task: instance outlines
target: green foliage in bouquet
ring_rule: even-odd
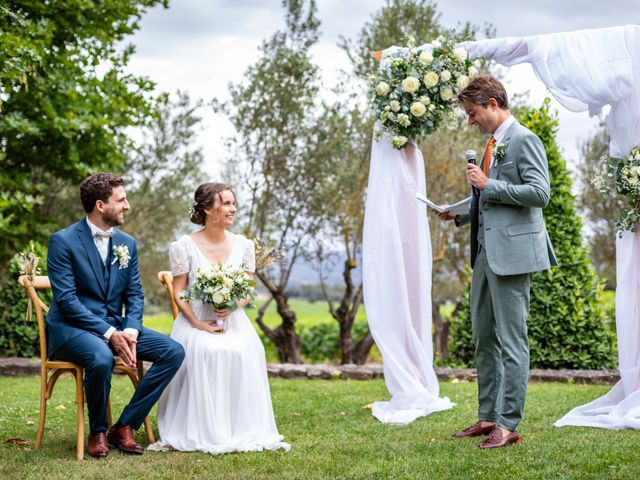
[[[416,48],[410,38],[408,47],[392,47],[383,52],[379,70],[372,76],[370,96],[375,115],[381,127],[376,127],[374,134],[377,140],[383,133],[390,136],[392,144],[397,150],[403,148],[409,139],[422,139],[443,125],[455,119],[455,105],[457,93],[467,85],[472,77],[477,73],[477,69],[468,58],[466,50],[460,47],[455,47],[454,41],[440,37],[430,43]]]
[[[0,291],[0,357],[33,357],[39,354],[37,321],[35,317],[28,319],[29,305],[25,291],[19,286],[17,281],[20,274],[37,273],[25,271],[24,267],[36,266],[38,270],[37,274],[46,276],[46,247],[34,242],[30,242],[29,246],[22,252],[14,256],[10,263],[8,283]],[[46,304],[51,304],[51,292],[49,291],[42,296]],[[39,262],[33,262],[36,257]]]
[[[575,199],[571,191],[571,180],[565,162],[561,157],[556,141],[558,118],[549,111],[549,99],[539,109],[523,108],[519,115],[519,121],[540,137],[546,149],[551,183],[551,195],[549,204],[544,210],[545,221],[560,266],[534,274],[531,291],[531,305],[528,326],[531,356],[531,367],[536,368],[555,368],[598,369],[615,367],[615,337],[607,325],[607,319],[602,307],[602,283],[594,272],[582,241],[581,229],[582,223],[576,212]],[[449,363],[470,366],[474,364],[474,350],[471,332],[469,289],[467,284],[467,290],[461,300],[463,307],[453,323]]]
[[[248,298],[254,299],[256,295],[254,289],[256,282],[250,278],[246,272],[246,268],[242,267],[238,268],[219,263],[208,269],[199,269],[196,275],[196,280],[192,286],[185,292],[185,300],[189,301],[197,299],[217,309],[223,309],[228,308],[234,311],[237,307],[237,302],[243,299]],[[252,308],[251,304],[246,307]]]
[[[607,155],[603,156],[592,178],[593,185],[601,194],[608,196],[615,190],[617,196],[625,199],[626,205],[616,223],[617,233],[621,236],[624,231],[634,231],[640,219],[640,146],[635,146],[628,155],[621,159],[611,157]]]

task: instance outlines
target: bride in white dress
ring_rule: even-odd
[[[186,304],[179,294],[193,283],[198,268],[207,268],[219,262],[239,267],[243,264],[251,276],[255,269],[254,243],[241,235],[229,232],[225,229],[232,225],[236,213],[235,196],[225,184],[208,183],[200,186],[196,191],[190,220],[205,227],[190,235],[186,235],[170,245],[170,258],[174,284],[175,299],[181,312],[175,320],[170,336],[182,345],[186,353],[182,366],[162,395],[158,408],[157,421],[161,440],[148,448],[155,450],[170,448],[181,451],[200,451],[216,454],[237,451],[255,451],[279,449],[290,450],[290,445],[282,441],[275,422],[268,380],[264,348],[257,333],[243,309],[250,300],[239,301],[236,311],[224,310],[214,311],[212,307],[194,299]],[[223,333],[216,325],[216,317],[224,321]]]

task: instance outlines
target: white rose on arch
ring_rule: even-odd
[[[453,53],[456,58],[462,61],[464,61],[467,59],[468,55],[467,51],[462,47],[455,48]]]
[[[407,76],[402,82],[402,87],[404,91],[408,93],[412,93],[416,92],[419,88],[420,86],[420,82],[417,78],[412,76]]]
[[[453,96],[453,91],[450,87],[445,87],[440,90],[440,95],[443,101],[450,101]]]
[[[376,87],[376,91],[379,95],[384,96],[388,94],[390,90],[390,86],[385,82],[379,82],[377,86]]]
[[[433,61],[433,56],[431,52],[429,51],[423,51],[418,58],[421,63],[428,65]]]
[[[435,86],[437,85],[439,81],[439,77],[437,73],[433,72],[429,72],[424,76],[423,81],[426,87],[430,88]]]
[[[463,75],[459,76],[456,83],[457,87],[461,90],[467,87],[470,81],[469,77],[465,76],[466,75]]]

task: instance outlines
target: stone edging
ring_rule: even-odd
[[[379,378],[383,378],[383,369],[381,364],[351,365],[338,366],[323,364],[268,364],[268,373],[270,377],[290,379],[350,379],[363,380]],[[618,370],[574,370],[563,369],[559,370],[530,370],[529,381],[562,382],[572,382],[582,384],[615,384],[619,379]],[[0,358],[0,376],[36,375],[40,373],[40,363],[39,359],[14,358]],[[476,369],[435,368],[439,380],[476,381]]]

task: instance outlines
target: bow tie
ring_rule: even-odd
[[[96,230],[93,235],[94,237],[101,238],[108,238],[112,237],[114,233],[113,229],[111,229],[104,231],[100,230]]]

